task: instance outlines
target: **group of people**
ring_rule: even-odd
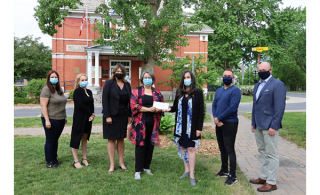
[[[194,74],[188,70],[183,72],[173,105],[167,109],[160,109],[153,106],[153,102],[165,102],[160,90],[153,87],[155,80],[154,74],[148,71],[142,72],[140,81],[142,85],[131,91],[131,84],[125,79],[126,69],[122,64],[118,63],[112,73],[111,79],[106,82],[103,88],[102,100],[103,112],[103,138],[108,140],[107,147],[110,163],[108,173],[112,174],[115,169],[114,159],[116,149],[118,154],[119,163],[118,167],[124,171],[128,170],[124,163],[124,140],[128,135],[131,142],[135,147],[135,179],[140,180],[142,171],[153,176],[150,167],[154,149],[154,145],[160,146],[159,133],[159,125],[164,112],[175,112],[175,126],[174,130],[175,144],[178,148],[179,157],[183,159],[185,171],[180,178],[189,177],[191,185],[196,185],[194,173],[196,158],[195,148],[199,148],[204,116],[204,106],[203,93],[197,86]],[[260,178],[250,180],[250,183],[265,184],[257,190],[265,192],[277,189],[276,180],[279,164],[277,145],[278,130],[281,126],[281,122],[284,111],[286,90],[284,84],[271,76],[272,70],[269,63],[265,62],[258,66],[260,80],[254,88],[252,118],[252,125],[251,129],[255,134],[259,150],[261,154],[262,172]],[[232,84],[235,75],[231,69],[226,69],[223,73],[223,80],[224,86],[217,90],[212,105],[212,112],[216,129],[216,134],[222,161],[221,169],[215,176],[226,177],[225,185],[232,185],[237,182],[236,171],[236,156],[234,148],[238,126],[238,111],[241,95],[239,88]],[[65,107],[67,100],[63,94],[59,82],[59,75],[55,70],[49,70],[46,85],[42,90],[40,100],[42,111],[41,117],[46,136],[45,151],[46,164],[47,168],[58,167],[61,163],[57,158],[58,140],[67,121]],[[74,104],[73,122],[70,145],[74,159],[73,166],[78,169],[84,167],[81,165],[89,166],[87,159],[87,142],[90,136],[93,121],[95,117],[94,110],[94,101],[92,93],[87,87],[89,78],[84,74],[79,74],[76,78],[73,98]],[[82,159],[81,164],[78,159],[78,151],[81,141]],[[228,166],[228,158],[230,167],[230,172]]]

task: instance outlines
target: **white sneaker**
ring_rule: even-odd
[[[145,172],[150,175],[154,175],[152,174],[150,169],[144,169]]]
[[[135,172],[135,180],[140,180],[141,179],[140,172]]]

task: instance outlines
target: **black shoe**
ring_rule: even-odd
[[[57,160],[54,160],[53,163],[59,165],[60,165],[62,164],[63,163]]]
[[[235,176],[231,176],[229,173],[228,178],[225,183],[225,185],[231,186],[232,185],[236,183],[237,181],[238,183],[237,177]]]
[[[229,173],[230,172],[226,172],[220,171],[214,176],[226,177],[224,178],[228,177]]]
[[[57,164],[53,164],[55,163],[51,162],[46,164],[47,168],[57,168],[60,166]]]

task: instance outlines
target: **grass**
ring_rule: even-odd
[[[253,101],[253,97],[251,96],[243,95],[242,94],[240,103],[252,102]],[[212,103],[214,98],[213,96],[212,100],[206,100],[206,96],[204,96],[204,103]],[[164,102],[168,103],[172,103],[175,101],[171,100],[169,100]]]
[[[196,186],[191,186],[188,178],[182,179],[178,179],[184,171],[183,161],[177,157],[177,149],[172,147],[164,149],[155,146],[151,168],[154,175],[152,176],[142,173],[141,180],[137,181],[134,178],[135,157],[134,146],[125,140],[125,147],[124,162],[129,171],[125,172],[119,169],[115,169],[114,173],[108,175],[109,161],[107,151],[107,141],[102,138],[102,135],[96,136],[92,135],[88,144],[88,152],[87,157],[91,167],[85,167],[79,170],[72,167],[73,161],[71,150],[69,146],[70,136],[61,136],[59,142],[58,159],[64,163],[58,168],[47,169],[45,165],[44,149],[45,137],[43,136],[30,137],[26,136],[19,136],[14,138],[14,193],[17,194],[125,194],[247,194],[256,194],[248,182],[244,174],[237,168],[238,183],[232,186],[224,186],[225,178],[218,178],[213,175],[220,170],[221,163],[217,157],[202,155],[197,155],[197,160],[195,170]],[[115,162],[117,166],[118,159],[116,156]],[[81,150],[78,155],[81,156]]]
[[[204,118],[204,123],[208,122],[212,122],[211,119],[211,115],[207,113],[205,119]]]
[[[25,118],[14,118],[14,128],[24,128],[39,127],[43,127],[42,122],[40,117],[29,117]],[[102,125],[102,116],[96,116],[93,122],[93,125]],[[72,126],[73,120],[73,116],[67,116],[67,121],[69,122],[65,125],[68,126]]]
[[[279,130],[279,132],[280,136],[290,141],[295,143],[300,147],[306,149],[306,112],[286,112],[283,117],[282,124],[283,128]],[[247,113],[243,115],[250,119],[252,118],[250,113]]]
[[[288,91],[286,92],[295,93],[306,93],[306,91]]]
[[[43,127],[42,122],[40,117],[29,117],[25,118],[14,118],[14,128],[26,128],[39,127]],[[93,122],[93,125],[102,125],[103,116],[96,116]],[[69,116],[67,117],[68,123],[67,122],[66,126],[72,126],[73,118],[73,116]],[[204,122],[211,122],[211,118],[209,114],[206,114],[206,118],[205,118]]]

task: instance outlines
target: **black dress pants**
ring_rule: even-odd
[[[146,137],[144,146],[140,146],[136,145],[135,152],[135,160],[136,158],[135,171],[138,172],[143,172],[143,169],[150,169],[150,164],[151,164],[154,146],[154,145],[151,144],[151,137],[154,124],[153,122],[146,122]]]
[[[236,156],[234,147],[238,126],[238,122],[224,122],[222,123],[225,124],[220,127],[216,126],[216,135],[219,147],[221,154],[221,160],[222,162],[221,171],[226,172],[228,172],[228,158],[229,156],[230,166],[230,173],[232,176],[236,176]]]

